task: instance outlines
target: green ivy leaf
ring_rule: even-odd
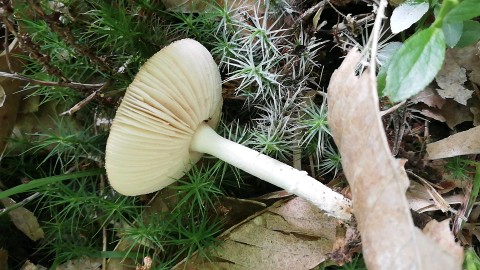
[[[480,16],[480,4],[478,0],[464,0],[457,4],[450,12],[449,11],[445,17],[445,22],[459,22],[471,19],[475,17]]]
[[[385,93],[392,101],[397,102],[404,100],[416,94],[425,88],[434,78],[440,69],[444,60],[445,50],[445,38],[442,29],[433,27],[421,31],[409,38],[404,44],[395,54],[392,59],[387,71]]]
[[[459,40],[456,45],[456,47],[462,48],[473,44],[480,40],[480,22],[469,20],[463,22],[464,25],[462,34]]]

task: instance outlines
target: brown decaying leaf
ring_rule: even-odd
[[[463,48],[459,48],[451,49],[447,50],[447,53],[451,55],[460,66],[466,68],[467,72],[468,79],[478,85],[480,85],[480,42],[477,42],[477,44]]]
[[[28,237],[32,240],[36,241],[44,237],[44,232],[40,226],[37,219],[33,213],[27,209],[23,207],[19,207],[8,212],[10,218],[14,225]],[[0,200],[2,204],[6,207],[13,206],[16,202],[8,197]]]
[[[457,125],[464,122],[473,120],[478,122],[478,118],[476,121],[475,119],[480,117],[475,115],[478,100],[476,97],[469,99],[469,106],[462,105],[452,99],[445,99],[440,96],[435,89],[428,87],[410,100],[413,104],[417,104],[415,107],[424,115],[441,122],[445,122],[452,130]]]
[[[450,211],[454,212],[450,205],[455,204],[461,204],[465,198],[464,194],[456,194],[443,197],[436,191],[433,187],[411,181],[408,189],[406,194],[407,198],[409,204],[411,209],[419,213],[430,211],[435,211],[440,210],[443,212]]]
[[[439,141],[433,143],[427,144],[427,151],[429,159],[437,159],[451,157],[455,156],[472,154],[476,154],[480,153],[480,126],[478,126],[462,132],[457,133]]]
[[[461,269],[463,258],[442,249],[433,240],[422,233],[413,223],[405,193],[409,184],[408,178],[403,167],[393,158],[388,146],[382,123],[379,114],[379,109],[376,82],[370,80],[367,71],[359,77],[355,76],[355,68],[362,55],[354,48],[347,56],[338,70],[333,73],[328,90],[328,120],[335,141],[342,156],[342,165],[352,191],[354,212],[362,240],[363,253],[368,269]],[[450,240],[448,233],[445,237]]]
[[[277,203],[267,209],[263,212],[248,219],[222,234],[219,238],[223,241],[221,245],[211,252],[212,256],[209,261],[202,261],[197,255],[187,261],[179,264],[173,269],[273,269],[277,270],[288,269],[312,269],[327,259],[327,255],[333,251],[333,246],[337,238],[341,237],[345,239],[345,235],[337,235],[339,224],[337,220],[326,215],[309,203],[302,199],[297,197],[285,203]],[[346,248],[336,247],[340,250],[347,250]],[[344,245],[350,244],[345,241]]]
[[[423,233],[432,239],[436,242],[438,247],[443,250],[453,255],[454,257],[463,259],[463,248],[455,243],[454,235],[451,232],[449,225],[450,220],[449,219],[438,222],[435,220],[430,221],[423,229]],[[447,267],[442,269],[448,269]]]
[[[451,51],[449,50],[446,54],[444,63],[441,69],[436,76],[436,81],[440,89],[437,89],[437,93],[444,98],[451,98],[457,102],[463,105],[467,105],[467,100],[471,98],[473,91],[466,89],[463,85],[467,80],[466,69],[459,66],[455,60],[453,56]]]

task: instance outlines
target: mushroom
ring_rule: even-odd
[[[106,159],[105,166],[111,186],[120,193],[126,195],[139,195],[157,191],[174,182],[206,153],[214,156],[242,170],[307,200],[327,213],[344,220],[349,220],[351,216],[351,201],[309,176],[306,172],[297,170],[288,165],[244,146],[228,140],[218,135],[214,130],[219,121],[222,103],[220,74],[217,65],[206,48],[196,41],[189,39],[184,39],[175,42],[159,51],[144,64],[129,86],[113,121],[106,148]]]

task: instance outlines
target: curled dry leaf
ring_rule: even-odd
[[[328,119],[334,139],[342,156],[342,165],[352,191],[354,213],[357,220],[363,246],[363,253],[368,269],[461,269],[463,259],[458,257],[447,250],[441,249],[435,241],[424,234],[414,226],[405,193],[410,183],[404,169],[397,160],[392,157],[380,118],[376,82],[370,80],[367,71],[359,77],[355,75],[355,68],[362,56],[355,48],[347,56],[338,70],[333,73],[328,90]],[[452,239],[451,244],[456,245]]]
[[[456,204],[461,204],[463,201],[465,196],[462,194],[456,194],[443,197],[434,189],[430,185],[430,187],[412,181],[408,190],[407,191],[406,195],[411,209],[419,213],[430,211],[435,211],[440,210],[444,212],[453,210],[449,205]]]
[[[476,154],[480,153],[480,126],[478,126],[462,132],[457,133],[439,141],[433,143],[427,144],[427,151],[429,159],[437,159],[451,157],[455,156],[472,154]]]
[[[313,269],[328,258],[328,254],[334,251],[334,245],[338,238],[349,239],[345,235],[348,228],[341,233],[343,226],[335,218],[328,216],[317,208],[303,199],[298,197],[285,203],[273,205],[265,210],[247,219],[223,233],[220,237],[222,244],[217,248],[211,251],[212,256],[208,262],[204,261],[197,255],[189,258],[188,262],[183,261],[172,269],[273,269],[277,270],[304,269]],[[336,245],[336,249],[348,252],[347,248]],[[344,245],[348,246],[349,242],[344,241]]]

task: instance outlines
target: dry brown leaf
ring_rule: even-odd
[[[425,89],[410,99],[411,104],[416,104],[420,102],[425,104],[431,107],[441,109],[445,103],[445,99],[440,96],[434,89],[430,87],[426,87]]]
[[[450,53],[458,64],[466,69],[469,80],[473,82],[478,85],[480,85],[480,41],[477,44],[463,48],[450,49],[446,52]]]
[[[463,84],[467,81],[466,69],[459,66],[452,55],[451,51],[447,51],[445,56],[445,60],[441,69],[436,76],[436,81],[440,89],[437,89],[438,94],[444,98],[451,98],[457,102],[463,105],[467,105],[467,100],[471,98],[472,94],[474,91],[466,89]]]
[[[414,226],[405,193],[410,182],[403,167],[393,158],[388,145],[379,113],[379,109],[376,82],[369,79],[368,71],[359,77],[355,76],[355,68],[361,58],[361,54],[354,48],[347,56],[338,70],[333,73],[328,90],[328,119],[334,139],[342,156],[342,166],[352,191],[354,212],[362,240],[363,253],[368,269],[461,269],[462,260],[447,251],[440,249],[436,243]]]
[[[480,153],[480,126],[478,126],[462,132],[457,133],[439,141],[433,143],[427,144],[427,151],[429,159],[438,159],[462,155],[472,154],[476,154]]]
[[[450,205],[455,204],[460,204],[463,202],[464,196],[463,194],[456,194],[443,197],[435,191],[425,186],[418,183],[412,181],[406,193],[407,199],[411,209],[419,213],[430,211],[435,211],[440,210],[444,212],[452,210]]]
[[[196,256],[188,261],[179,264],[173,269],[198,269],[199,265],[204,269],[273,269],[277,270],[288,269],[312,269],[328,258],[327,254],[332,252],[334,243],[337,237],[337,229],[340,225],[336,219],[327,216],[309,203],[300,198],[295,198],[281,205],[273,205],[261,214],[251,218],[224,233],[219,238],[223,240],[222,245],[213,251],[213,257],[210,262],[203,262]]]
[[[449,128],[453,129],[457,125],[461,123],[473,120],[473,116],[468,107],[462,105],[452,100],[448,99],[445,103],[441,110],[433,109],[429,111],[439,114],[445,118],[445,121],[449,127]]]
[[[415,104],[419,104],[416,107],[422,114],[426,116],[441,122],[445,122],[452,130],[457,125],[464,122],[474,120],[475,114],[474,116],[473,106],[468,107],[460,104],[452,99],[444,99],[433,89],[428,87],[410,100]],[[471,98],[468,102],[474,104],[477,100],[476,98]]]
[[[454,235],[452,234],[449,225],[450,221],[449,219],[438,222],[435,220],[431,220],[423,229],[423,233],[432,239],[436,242],[438,247],[451,254],[457,259],[455,260],[463,261],[463,248],[455,243]],[[448,269],[447,267],[443,269]]]
[[[23,207],[19,207],[8,212],[8,214],[13,224],[29,238],[34,241],[44,238],[44,232],[40,226],[37,219],[34,214],[30,211]],[[13,206],[16,202],[8,197],[0,200],[5,207]]]

